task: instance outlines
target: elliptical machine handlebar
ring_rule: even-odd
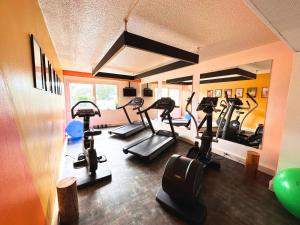
[[[227,104],[228,106],[229,100],[229,99],[227,91],[224,91],[224,93]]]
[[[193,98],[195,94],[195,92],[192,92],[191,96],[188,98],[187,99],[187,103],[185,109],[187,113],[191,116],[191,118],[193,121],[195,125],[196,129],[196,138],[201,138],[199,137],[198,128],[197,130],[198,125],[197,121],[195,117],[189,109],[188,110],[189,105],[191,105]]]
[[[215,139],[212,140],[217,143],[218,141],[219,134],[221,129],[221,126],[224,120],[227,115],[227,114],[229,111],[230,107],[230,103],[228,95],[226,91],[224,92],[225,96],[225,100],[222,100],[221,102],[221,106],[224,107],[225,111],[222,117],[221,118],[216,134]],[[224,101],[225,105],[222,104]]]
[[[94,102],[85,100],[84,101],[80,101],[75,104],[71,109],[71,115],[73,119],[77,116],[79,116],[78,111],[75,113],[74,112],[76,107],[81,104],[87,103],[93,105],[96,109],[97,110],[93,110],[94,115],[99,115],[97,116],[101,117],[101,115],[100,111],[98,107]]]
[[[249,115],[251,113],[258,107],[258,104],[256,100],[248,93],[245,94],[247,94],[247,98],[248,97],[254,102],[255,106],[252,108],[251,109],[249,102],[247,101],[248,106],[249,104],[249,110],[245,116],[243,118],[240,125],[238,133],[241,133],[242,127],[243,124],[245,120]]]
[[[247,110],[251,109],[251,106],[248,100],[247,101],[246,99],[247,107],[237,106],[237,109],[242,110]]]
[[[189,105],[192,103],[192,100],[195,94],[195,92],[192,92],[192,94],[187,100],[186,109],[188,106]]]
[[[254,96],[251,96],[247,91],[246,95],[247,93],[247,97],[248,97],[257,105],[258,105],[257,101],[252,97]]]
[[[227,102],[224,100],[223,99],[220,103],[220,106],[224,108],[228,107],[227,106]]]

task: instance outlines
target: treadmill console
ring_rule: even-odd
[[[156,101],[152,108],[155,109],[161,109],[168,110],[170,112],[175,108],[175,104],[174,100],[168,97],[164,97]]]
[[[215,108],[217,105],[218,101],[218,97],[204,97],[199,104],[196,111],[202,111],[209,107],[211,108]]]
[[[140,97],[136,97],[134,98],[130,101],[129,105],[138,107],[142,107],[144,103],[144,99]]]

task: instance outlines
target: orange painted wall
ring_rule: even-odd
[[[250,99],[246,97],[247,88],[253,87],[257,87],[257,97],[255,98],[258,103],[258,108],[249,115],[243,124],[243,128],[249,129],[255,131],[255,130],[259,123],[265,124],[265,114],[266,116],[268,98],[262,98],[261,95],[262,87],[269,87],[270,79],[270,74],[258,74],[256,80],[239,81],[227,82],[218,83],[204,84],[200,84],[200,90],[199,94],[200,94],[199,98],[201,99],[207,95],[207,90],[213,90],[214,95],[215,97],[215,89],[222,89],[222,98],[219,99],[219,104],[223,98],[224,100],[224,89],[231,89],[234,96],[236,88],[244,88],[244,93],[241,99],[244,103],[245,107],[247,99],[251,105],[254,105]],[[214,114],[215,119],[220,114]],[[235,113],[232,118],[235,119],[237,114]],[[242,114],[240,121],[242,120],[243,116]]]
[[[64,110],[64,97],[33,88],[31,52],[29,38],[30,32],[34,35],[59,75],[62,74],[59,63],[39,6],[37,0],[1,0],[0,5],[0,13],[1,17],[0,24],[0,107],[0,122],[1,132],[0,139],[1,157],[0,170],[0,224],[15,225],[31,225],[50,224],[53,212],[56,193],[55,185],[57,179],[61,153],[63,148],[65,115]]]

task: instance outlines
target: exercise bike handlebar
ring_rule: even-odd
[[[78,105],[86,103],[92,104],[96,109],[94,112],[96,116],[97,114],[100,118],[101,116],[101,115],[100,111],[98,107],[94,102],[85,100],[84,101],[80,101],[75,104],[71,109],[71,115],[73,119],[78,115],[77,112],[75,114],[74,111],[75,109]]]

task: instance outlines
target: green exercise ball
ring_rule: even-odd
[[[291,213],[298,218],[300,218],[300,168],[290,168],[279,172],[279,173],[275,176],[273,186],[276,196],[283,206]]]

